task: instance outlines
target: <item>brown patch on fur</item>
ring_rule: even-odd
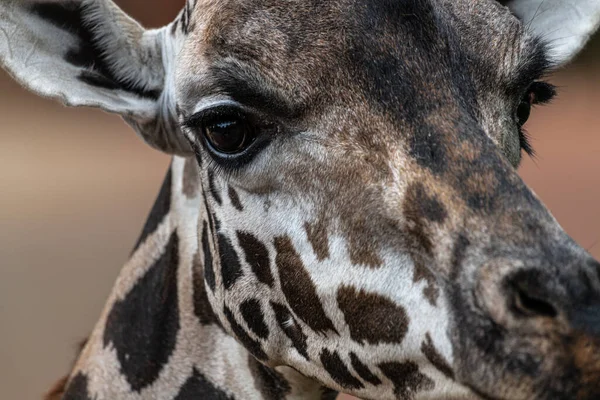
[[[221,195],[219,191],[216,186],[215,181],[214,171],[209,169],[208,174],[208,187],[209,191],[214,199],[218,205],[222,205],[222,200]]]
[[[402,343],[408,329],[409,318],[406,312],[402,306],[396,304],[386,297],[373,293],[368,293],[363,290],[358,291],[353,287],[343,286],[338,290],[337,297],[338,305],[343,313],[353,340],[363,343],[377,344],[382,343]]]
[[[394,385],[394,394],[400,399],[406,400],[413,399],[415,394],[423,390],[432,390],[435,386],[434,381],[419,371],[419,366],[415,363],[411,361],[401,363],[393,362],[380,363],[378,366],[385,375],[385,376],[391,380]]]
[[[458,149],[455,154],[460,156],[460,157],[467,162],[472,162],[480,157],[480,151],[478,148],[468,141],[462,140],[458,145]]]
[[[221,326],[219,321],[211,308],[205,286],[203,264],[200,257],[200,253],[196,252],[193,261],[193,289],[194,313],[202,325],[216,324]]]
[[[283,292],[290,307],[294,313],[316,332],[325,332],[329,330],[338,333],[332,322],[326,314],[323,308],[321,301],[317,295],[316,288],[309,274],[306,270],[300,257],[296,251],[289,237],[284,236],[274,238],[274,244],[277,252],[276,259],[276,263],[279,271],[281,286]]]
[[[474,173],[468,174],[467,179],[463,181],[464,189],[471,196],[477,196],[481,198],[484,198],[489,195],[490,191],[498,185],[498,178],[495,171],[479,171],[478,173]]]
[[[316,255],[318,260],[321,261],[329,257],[329,247],[326,226],[322,221],[318,221],[313,224],[306,222],[304,226],[307,234],[307,237]]]
[[[368,366],[364,364],[354,352],[350,352],[351,364],[353,368],[362,379],[367,382],[375,386],[379,385],[383,382],[370,370]]]
[[[273,302],[271,304],[278,324],[281,329],[292,342],[293,345],[296,349],[305,359],[309,360],[309,356],[307,352],[307,337],[303,332],[301,327],[291,313],[287,306]]]
[[[433,250],[433,245],[429,230],[429,227],[431,223],[443,224],[447,217],[447,211],[443,204],[434,196],[428,194],[423,184],[419,182],[413,183],[408,187],[403,205],[404,214],[407,221],[407,229],[408,233],[412,239],[413,245],[427,254],[431,254]]]
[[[243,211],[243,205],[242,205],[238,194],[236,190],[231,186],[229,186],[228,189],[228,194],[232,205],[239,211]]]
[[[433,243],[424,226],[420,219],[413,218],[413,215],[407,214],[405,209],[405,215],[407,218],[406,230],[409,238],[412,240],[414,246],[423,250],[426,254],[431,255],[433,248]]]
[[[328,372],[332,379],[341,386],[348,389],[358,389],[365,388],[361,381],[356,378],[350,371],[340,356],[337,351],[331,351],[325,348],[321,351],[320,360],[324,369]]]
[[[439,294],[439,289],[435,277],[431,271],[427,267],[421,263],[419,259],[414,260],[414,269],[413,282],[417,283],[422,280],[426,280],[427,286],[423,290],[424,295],[431,305],[435,307],[437,305],[437,301]]]
[[[451,366],[447,362],[441,354],[439,353],[434,344],[429,333],[427,333],[426,338],[423,342],[421,346],[421,351],[426,357],[433,365],[437,369],[450,379],[454,379],[454,373]]]
[[[200,181],[199,168],[196,159],[193,157],[189,157],[191,158],[186,159],[184,166],[183,175],[182,190],[186,197],[190,198],[194,198],[198,195]]]
[[[577,399],[585,400],[594,398],[599,394],[598,387],[600,380],[600,340],[586,335],[581,335],[575,342],[573,349],[573,354],[575,367],[579,369],[581,376],[577,392]]]
[[[365,265],[371,268],[376,268],[381,266],[383,262],[377,253],[377,247],[376,243],[363,236],[350,235],[348,244],[351,262],[355,265]]]
[[[236,234],[240,245],[244,253],[246,262],[249,264],[254,274],[259,281],[273,288],[274,280],[270,266],[270,261],[268,249],[262,242],[252,235],[246,232],[241,231],[237,231]]]

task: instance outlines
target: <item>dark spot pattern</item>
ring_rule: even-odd
[[[223,234],[220,233],[217,235],[218,239],[219,253],[221,264],[221,272],[224,286],[228,291],[234,285],[238,278],[240,278],[243,274],[242,268],[237,254],[230,240]]]
[[[250,266],[254,274],[259,281],[273,288],[274,280],[271,272],[269,254],[266,246],[251,234],[241,231],[237,231],[236,233],[240,247],[243,249],[246,261]]]
[[[170,30],[171,34],[172,35],[176,35],[177,32],[180,25],[180,18],[176,19],[172,22]]]
[[[249,299],[240,304],[240,311],[249,328],[259,337],[263,339],[267,339],[269,335],[269,330],[267,325],[265,322],[264,315],[259,301],[255,299]]]
[[[291,391],[290,385],[284,377],[275,370],[264,365],[251,356],[248,356],[248,362],[250,371],[254,379],[254,383],[256,388],[261,394],[265,400],[280,400],[285,398]]]
[[[377,365],[387,378],[391,380],[394,386],[394,393],[399,400],[412,400],[419,391],[423,391],[432,390],[435,386],[434,381],[420,372],[417,364],[411,361],[401,363],[395,362],[388,362]]]
[[[182,10],[181,15],[179,19],[181,29],[181,33],[185,35],[189,34],[191,25],[190,23],[191,21],[192,11],[194,6],[192,5],[190,0],[186,0],[184,7]]]
[[[363,290],[358,290],[353,287],[343,286],[338,290],[337,297],[338,305],[343,313],[353,340],[363,343],[377,344],[382,343],[402,343],[408,329],[408,315],[402,306],[396,304],[386,297],[373,293],[368,293]]]
[[[220,400],[234,400],[233,396],[229,395],[223,390],[219,388],[202,375],[198,370],[194,368],[193,374],[184,384],[177,395],[173,400],[197,400],[201,399]]]
[[[323,366],[335,382],[346,389],[360,389],[365,386],[355,377],[350,372],[336,351],[332,353],[327,349],[323,349],[320,355],[320,359]]]
[[[187,13],[187,5],[183,10],[180,21],[181,31],[183,34],[187,34],[188,30],[189,22],[189,17],[190,15],[188,11]]]
[[[116,301],[108,315],[104,335],[104,346],[114,345],[122,372],[132,389],[138,392],[153,383],[168,360],[175,347],[177,334],[180,328],[178,302],[177,272],[179,245],[177,233],[173,232],[163,253],[133,287],[124,299]]]
[[[428,195],[423,184],[419,183],[411,185],[408,189],[408,196],[410,196],[418,209],[416,210],[419,216],[428,220],[429,221],[437,223],[443,223],[446,219],[448,214],[444,206],[436,197]]]
[[[431,129],[431,127],[424,127],[422,128],[416,128],[414,134],[410,136],[409,141],[410,146],[409,148],[410,154],[420,165],[429,169],[434,173],[438,174],[443,172],[446,167],[447,169],[448,158],[446,145],[440,135],[432,134],[430,132],[427,128]]]
[[[350,353],[351,364],[353,368],[363,380],[371,384],[376,386],[382,383],[380,379],[369,369],[369,367],[364,364],[355,353],[351,352]]]
[[[216,187],[215,180],[214,172],[210,169],[208,172],[208,181],[209,191],[211,194],[214,200],[220,205],[222,204],[222,199]]]
[[[238,194],[236,190],[231,186],[229,186],[228,189],[228,193],[231,203],[234,207],[236,209],[239,211],[243,211],[243,205],[242,205]]]
[[[216,233],[220,232],[221,228],[221,223],[219,219],[217,218],[215,214],[211,212],[210,214],[211,216],[211,220],[214,225],[213,228],[213,232],[217,232]]]
[[[209,238],[208,225],[206,221],[203,222],[202,239],[202,245],[204,256],[204,276],[208,284],[210,289],[214,292],[216,285],[212,254],[211,252]]]
[[[169,168],[158,195],[143,228],[142,232],[135,245],[133,252],[135,252],[151,233],[155,232],[159,225],[170,210],[171,204],[172,176],[172,170]]]
[[[444,206],[434,197],[428,195],[425,190],[424,186],[420,183],[414,183],[409,186],[406,193],[403,206],[404,215],[407,221],[407,232],[412,241],[414,246],[431,256],[433,248],[432,240],[428,231],[429,223],[443,223],[447,217],[447,212]]]
[[[285,236],[275,238],[274,242],[277,253],[276,258],[276,263],[278,268],[282,290],[290,307],[296,315],[315,331],[321,333],[329,330],[338,333],[332,322],[327,316],[317,295],[315,286],[309,274],[305,269],[301,259],[294,248],[290,238]]]
[[[210,305],[205,286],[203,269],[199,254],[197,251],[193,261],[193,282],[194,290],[193,294],[194,304],[194,313],[198,318],[202,325],[207,325],[217,323],[219,322]]]
[[[275,314],[276,319],[279,326],[286,335],[292,342],[292,344],[300,354],[307,360],[310,360],[307,352],[307,337],[303,332],[298,323],[292,315],[290,310],[285,306],[271,301],[271,305]]]
[[[183,175],[182,190],[185,196],[191,199],[194,198],[198,195],[200,183],[200,178],[198,162],[194,157],[191,157],[186,159],[184,166]]]
[[[426,338],[423,342],[421,346],[421,351],[432,364],[432,365],[450,379],[454,379],[454,373],[451,367],[441,354],[438,351],[435,346],[429,333],[427,333]]]
[[[417,258],[414,263],[414,269],[413,282],[416,283],[421,282],[419,281],[424,280],[428,283],[423,289],[423,293],[425,297],[431,305],[435,307],[437,304],[437,300],[439,296],[439,288],[436,281],[435,277],[431,271],[425,266],[421,263],[420,259]]]
[[[64,400],[92,400],[89,394],[88,389],[88,378],[80,372],[73,377],[69,383],[65,392],[62,398]]]
[[[65,1],[60,3],[37,3],[30,6],[32,13],[61,29],[75,35],[79,40],[76,46],[70,49],[64,57],[65,61],[77,67],[83,68],[77,79],[87,84],[110,90],[121,90],[129,92],[141,97],[157,100],[163,90],[155,89],[149,89],[135,83],[135,81],[118,75],[105,60],[103,56],[104,52],[101,43],[102,38],[95,37],[91,30],[92,26],[84,25],[84,14],[85,9],[79,1]]]
[[[382,261],[378,254],[378,243],[367,237],[361,234],[356,235],[350,234],[348,238],[348,247],[350,260],[353,265],[363,265],[374,269],[382,266]]]
[[[309,241],[316,255],[318,260],[321,261],[329,257],[329,247],[328,238],[327,234],[326,227],[322,222],[318,221],[315,224],[305,223],[304,227]]]
[[[406,211],[404,214],[407,218],[407,237],[413,241],[415,247],[419,249],[423,249],[427,255],[432,255],[433,245],[431,238],[427,232],[424,225],[421,220],[412,218],[411,214],[407,214]]]
[[[225,306],[224,311],[225,316],[229,322],[232,330],[235,335],[244,347],[255,357],[261,360],[267,360],[267,356],[264,352],[260,343],[257,341],[251,338],[241,325],[237,322],[233,314],[229,308]]]

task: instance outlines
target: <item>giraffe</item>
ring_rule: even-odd
[[[523,128],[533,105],[548,102],[556,90],[542,79],[547,72],[570,61],[600,24],[600,4],[594,0],[328,0],[189,0],[175,21],[161,29],[145,30],[109,0],[1,0],[0,7],[0,58],[2,66],[25,87],[71,106],[92,106],[121,115],[148,144],[174,158],[145,226],[69,376],[52,389],[49,399],[333,399],[339,391],[368,399],[597,399],[600,395],[600,264],[567,235],[515,171],[523,153],[533,153]]]

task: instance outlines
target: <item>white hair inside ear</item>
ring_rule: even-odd
[[[583,47],[600,24],[600,0],[512,0],[507,3],[513,13],[522,20],[529,31],[538,36],[548,44],[551,58],[555,64],[562,65],[571,60]]]
[[[0,0],[0,67],[4,68],[22,85],[40,95],[58,100],[67,105],[97,107],[122,116],[148,144],[161,151],[172,154],[188,155],[193,152],[179,128],[173,91],[174,66],[178,50],[178,43],[169,26],[154,30],[146,30],[126,14],[111,0]]]

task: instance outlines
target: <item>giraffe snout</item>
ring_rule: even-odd
[[[484,394],[499,393],[502,399],[534,399],[539,400],[562,399],[587,400],[600,398],[600,264],[563,234],[545,235],[538,229],[538,239],[545,238],[544,245],[516,246],[513,241],[510,252],[506,252],[506,244],[495,241],[496,249],[503,247],[481,263],[471,260],[477,266],[471,278],[472,285],[469,291],[462,290],[463,295],[458,328],[463,336],[463,342],[458,349],[460,370],[471,367],[461,378]]]

